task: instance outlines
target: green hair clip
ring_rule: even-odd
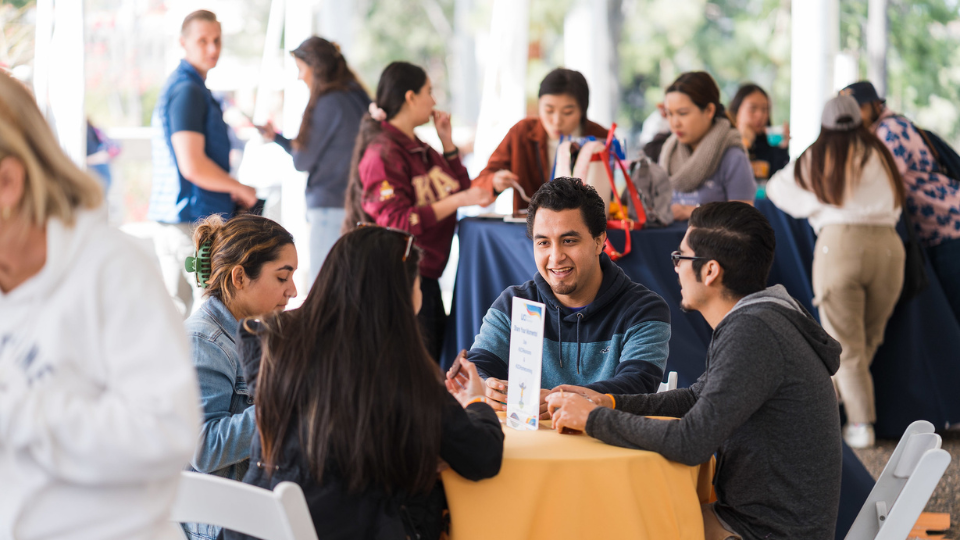
[[[185,263],[186,272],[195,273],[197,286],[203,288],[209,287],[208,281],[211,274],[210,249],[211,245],[209,241],[203,243],[193,256],[186,258]]]

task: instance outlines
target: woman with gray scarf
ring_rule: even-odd
[[[665,142],[659,158],[659,164],[668,173],[674,194],[672,208],[675,220],[687,220],[694,208],[704,203],[720,201],[740,201],[753,204],[757,187],[748,158],[739,133],[726,117],[718,86],[709,74],[703,71],[682,73],[667,89],[664,103],[672,134]]]

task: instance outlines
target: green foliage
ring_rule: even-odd
[[[29,63],[33,59],[34,30],[33,23],[27,16],[35,4],[35,0],[4,0],[0,5],[0,65],[10,68]]]
[[[392,61],[407,61],[421,66],[426,70],[433,84],[435,97],[440,107],[447,107],[449,102],[447,77],[449,72],[448,55],[452,53],[454,0],[392,0],[388,2],[366,0],[357,9],[363,31],[357,31],[350,60],[351,65],[371,93],[375,93],[376,86],[383,68]]]
[[[960,128],[956,121],[960,113],[957,106],[960,101],[960,40],[960,24],[956,2],[952,0],[891,0],[888,8],[889,32],[887,97],[888,105],[954,141],[960,136]],[[867,59],[865,30],[867,22],[867,1],[840,2],[841,47],[859,54],[859,76],[865,79],[867,75]]]
[[[751,81],[760,84],[770,93],[773,101],[773,120],[778,123],[787,120],[789,115],[790,45],[790,6],[788,0],[718,0],[711,2],[700,0],[651,0],[637,1],[627,5],[623,37],[619,50],[621,57],[620,79],[627,97],[621,108],[620,119],[636,122],[651,113],[662,98],[662,89],[683,71],[706,70],[717,80],[723,101],[728,103],[741,83]]]

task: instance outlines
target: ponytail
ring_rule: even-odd
[[[374,222],[373,218],[363,210],[363,184],[359,174],[359,165],[369,146],[383,131],[380,121],[376,120],[366,113],[361,121],[351,161],[350,172],[345,198],[346,217],[341,229],[342,235],[353,230],[358,222]],[[405,62],[393,62],[384,69],[378,83],[375,106],[385,113],[385,121],[389,121],[399,113],[406,102],[406,92],[411,91],[418,93],[426,85],[427,76],[425,71],[418,66]]]

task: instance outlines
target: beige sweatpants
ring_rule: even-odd
[[[815,249],[813,272],[814,305],[818,306],[822,327],[842,345],[840,368],[834,377],[834,383],[842,399],[849,423],[874,423],[876,419],[873,382],[869,369],[876,351],[883,339],[886,324],[898,300],[903,282],[905,254],[902,242],[892,226],[858,225],[826,225],[819,234]]]

